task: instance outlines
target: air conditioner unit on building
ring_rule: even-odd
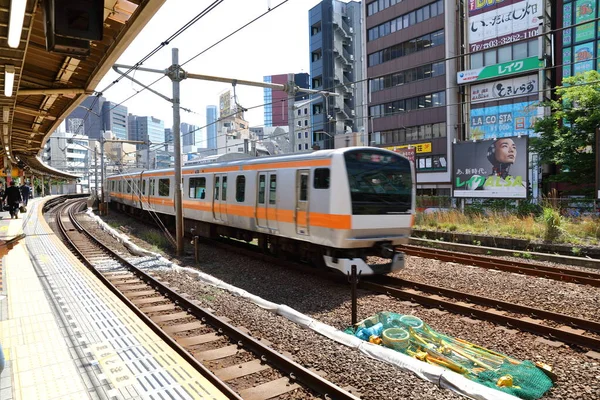
[[[355,110],[351,110],[351,116],[353,116],[354,118],[355,114]]]
[[[349,30],[350,34],[353,34],[353,27],[349,27]]]
[[[354,56],[352,55],[350,55],[350,60],[353,61],[354,61]]]

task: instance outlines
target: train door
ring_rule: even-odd
[[[278,231],[277,208],[277,173],[273,171],[267,173],[268,188],[268,197],[266,214],[267,220],[267,225],[271,231]]]
[[[295,212],[296,230],[297,234],[308,235],[309,233],[308,209],[309,203],[309,178],[310,170],[296,170],[296,203]]]
[[[214,177],[214,184],[213,207],[213,216],[216,220],[227,221],[227,176],[225,175],[219,175],[215,174]]]
[[[266,197],[267,189],[267,173],[263,172],[259,172],[258,176],[257,185],[257,198],[255,210],[256,223],[258,227],[266,228],[268,227],[267,220],[267,195]]]

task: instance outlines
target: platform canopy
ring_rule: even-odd
[[[73,43],[82,43],[68,38],[54,47],[53,51],[47,51],[46,17],[49,13],[44,10],[45,3],[63,5],[65,0],[0,0],[0,137],[1,141],[0,160],[3,169],[8,168],[7,162],[15,167],[19,164],[30,172],[54,177],[72,179],[77,177],[44,165],[39,156],[46,141],[64,119],[89,95],[94,94],[100,81],[150,19],[154,16],[165,0],[104,0],[102,40],[89,40],[89,55],[69,54],[69,46]],[[11,2],[13,8],[20,3],[25,5],[25,15],[19,41],[16,33],[10,33],[10,26],[17,24],[11,18]],[[13,78],[12,94],[5,92],[9,86]],[[96,0],[84,0],[89,4]]]

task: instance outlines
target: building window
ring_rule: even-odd
[[[205,199],[206,193],[205,194],[206,184],[206,178],[202,177],[203,178],[190,178],[189,183],[189,198]]]
[[[244,202],[245,198],[245,176],[241,175],[236,177],[236,201],[239,202]]]
[[[312,79],[312,88],[317,88],[322,86],[323,85],[322,76],[319,76]]]
[[[308,143],[305,143],[305,150],[307,150],[309,146],[308,147]]]
[[[323,113],[323,105],[319,104],[315,104],[314,106],[313,104],[313,115],[318,115]]]
[[[444,43],[444,30],[440,30],[435,32],[401,43],[395,45],[373,53],[368,55],[368,66],[371,67],[402,57],[407,56],[416,52],[427,49],[431,47],[443,45]]]
[[[320,60],[322,57],[322,50],[320,49],[317,50],[311,53],[311,58],[312,62],[314,62]]]
[[[376,105],[369,107],[369,115],[373,118],[385,117],[394,115],[408,111],[434,107],[445,106],[445,92],[441,92],[433,93],[411,98],[397,100],[392,102]]]
[[[311,29],[311,36],[313,36],[321,32],[321,23],[319,20],[319,22],[312,26]]]
[[[304,110],[304,115],[308,115],[308,107],[305,107]]]
[[[302,133],[300,132],[297,133],[297,138],[300,139],[301,139],[302,135]]]
[[[304,133],[304,137],[307,138],[308,138],[308,131],[305,131]]]
[[[302,150],[302,145],[300,144],[298,144],[298,150]]]
[[[414,82],[428,78],[440,76],[445,74],[445,62],[442,61],[438,63],[428,64],[398,72],[369,80],[369,89],[371,93],[397,86]]]
[[[437,1],[415,10],[373,27],[368,30],[367,35],[368,42],[409,27],[435,17],[443,13],[443,0],[439,0]],[[402,1],[394,0],[384,0],[386,2],[380,5],[379,10],[380,11],[389,7],[386,3],[398,2]],[[370,17],[371,5],[378,2],[374,2],[367,6],[367,12]]]
[[[299,108],[297,115],[299,116],[303,115],[301,113],[301,111]]]

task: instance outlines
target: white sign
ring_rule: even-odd
[[[512,98],[537,94],[538,90],[538,75],[528,75],[514,78],[480,84],[471,86],[471,103],[478,103],[488,101],[498,100],[508,98]]]
[[[540,23],[539,17],[542,11],[542,0],[526,0],[477,15],[469,17],[468,36],[470,51],[475,52],[524,40],[535,36],[539,33]]]

